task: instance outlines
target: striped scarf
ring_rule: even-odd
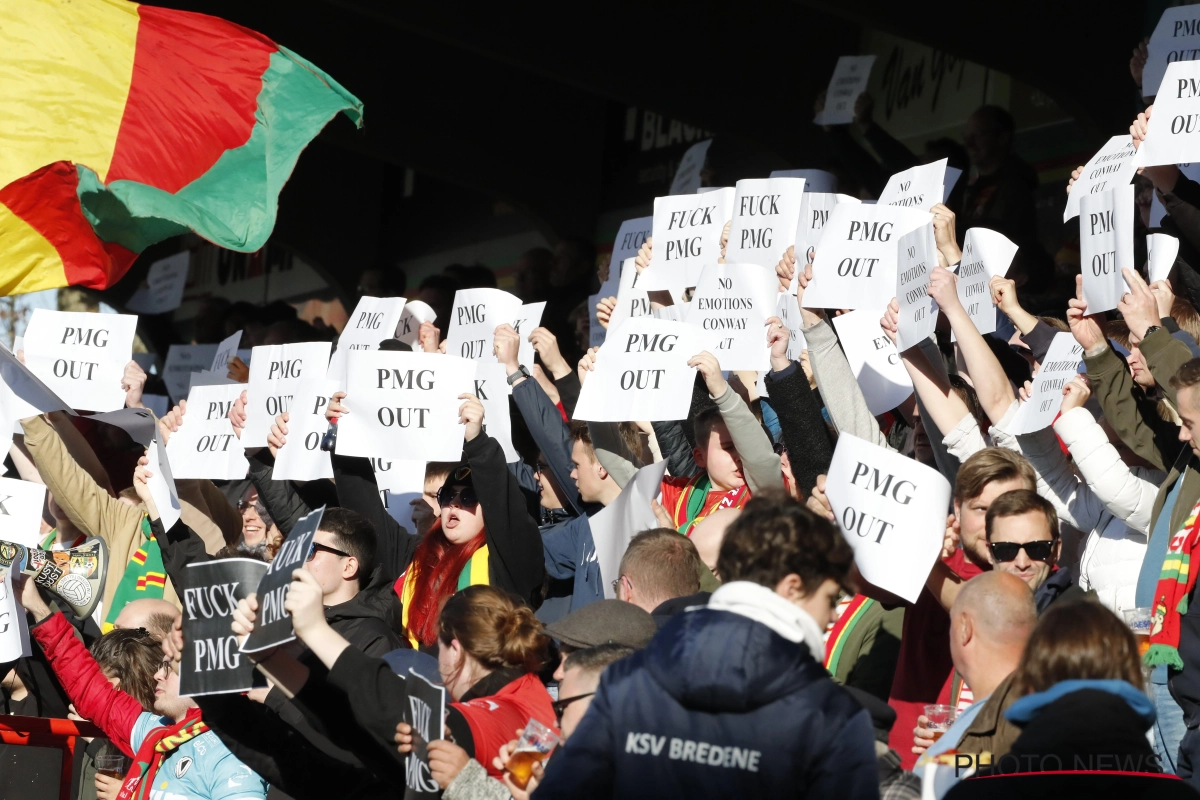
[[[473,585],[490,585],[490,572],[488,560],[488,547],[485,543],[473,554],[460,573],[455,591],[459,591]],[[412,563],[405,574],[401,575],[394,588],[402,603],[402,623],[405,634],[414,650],[420,648],[420,641],[409,629],[409,611],[412,599],[415,593],[417,584],[416,566]]]
[[[842,653],[851,632],[858,623],[876,602],[861,594],[855,596],[842,612],[838,619],[831,628],[826,641],[825,666],[830,675],[836,675]]]
[[[1181,629],[1181,619],[1188,611],[1188,598],[1195,585],[1197,572],[1190,569],[1190,559],[1200,540],[1200,503],[1196,503],[1180,530],[1171,538],[1155,592],[1151,622],[1150,647],[1144,658],[1144,663],[1149,666],[1165,664],[1176,669],[1183,669],[1184,665],[1178,651]]]
[[[750,497],[748,486],[744,485],[740,488],[728,491],[711,503],[707,502],[711,487],[711,481],[706,471],[693,478],[682,491],[672,511],[672,519],[679,533],[689,536],[696,525],[714,511],[727,508],[742,508]]]
[[[174,725],[156,729],[145,737],[134,758],[134,763],[124,780],[117,800],[149,800],[157,772],[170,753],[184,743],[210,730],[201,718],[201,709],[192,707],[184,719]]]
[[[162,599],[166,581],[166,575],[159,544],[154,535],[147,516],[143,515],[141,526],[144,542],[131,558],[116,589],[112,602],[106,614],[102,632],[106,633],[112,630],[119,612],[130,602],[144,598]]]

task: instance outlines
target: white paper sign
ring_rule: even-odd
[[[951,495],[951,485],[939,472],[909,458],[843,432],[839,437],[827,477],[827,495],[844,537],[854,550],[856,564],[866,581],[915,604],[941,550]]]
[[[1143,97],[1155,97],[1162,88],[1161,84],[1170,64],[1183,61],[1191,61],[1200,58],[1200,5],[1186,5],[1165,9],[1152,34],[1148,46],[1148,58],[1143,70],[1143,81],[1141,93]]]
[[[176,400],[187,397],[190,386],[190,374],[206,369],[214,362],[219,346],[212,344],[196,344],[188,345],[172,344],[169,348],[163,371],[163,380],[171,397]]]
[[[723,370],[767,370],[770,366],[770,349],[766,342],[766,320],[774,314],[776,289],[778,282],[773,270],[749,263],[711,264],[702,271],[685,322],[702,330],[701,347],[716,356]]]
[[[1200,61],[1174,62],[1168,66],[1147,127],[1147,133],[1133,160],[1136,167],[1186,163],[1200,161]]]
[[[1063,399],[1063,387],[1084,368],[1082,364],[1083,350],[1070,332],[1059,332],[1053,339],[1045,359],[1033,381],[1030,399],[1018,408],[1010,427],[1010,433],[1016,435],[1033,433],[1051,425],[1059,412]]]
[[[522,305],[512,323],[520,338],[520,345],[518,355],[518,363],[530,368],[534,365],[535,350],[528,336],[539,326],[546,305],[545,301]]]
[[[804,185],[803,178],[770,178],[766,179],[745,179],[737,182],[733,207],[731,228],[725,256],[727,262],[750,263],[773,268],[787,248],[793,242],[799,217]]]
[[[628,258],[621,265],[620,281],[617,296],[617,303],[610,318],[608,329],[610,331],[617,327],[625,320],[631,318],[651,316],[651,308],[646,289],[639,286],[641,282],[640,277],[637,272],[634,258]]]
[[[1149,283],[1167,279],[1175,263],[1179,248],[1179,240],[1167,234],[1159,233],[1154,233],[1147,236],[1148,268]]]
[[[427,462],[423,460],[372,458],[371,461],[378,489],[398,494],[415,492],[419,495],[423,493]]]
[[[948,160],[944,158],[927,164],[921,164],[892,175],[879,198],[876,204],[919,209],[927,211],[943,201],[943,188]]]
[[[161,443],[157,437],[146,450],[148,461],[147,467],[151,474],[147,484],[165,529],[169,531],[181,516],[181,507],[166,449]]]
[[[403,297],[378,298],[363,296],[359,301],[338,338],[337,346],[329,362],[327,378],[344,383],[347,353],[356,350],[376,350],[382,340],[393,338],[406,301]]]
[[[644,317],[627,320],[614,330],[598,352],[595,368],[588,376],[581,390],[574,417],[581,420],[615,422],[633,420],[659,421],[686,419],[690,410],[692,390],[696,371],[686,363],[702,350],[701,333],[696,327],[683,323]]]
[[[34,310],[25,334],[24,349],[25,363],[36,376],[74,409],[101,412],[124,408],[125,394],[121,382],[125,367],[132,357],[132,344],[137,322],[136,315],[122,315],[53,311],[39,308]]]
[[[8,569],[0,569],[0,644],[0,663],[13,662],[20,658],[32,657],[32,651],[29,639],[25,610],[18,601],[12,585],[11,574]]]
[[[803,306],[810,308],[855,309],[859,308],[882,309],[889,303],[895,290],[899,238],[931,220],[932,216],[927,212],[896,206],[839,203],[830,211],[817,246],[813,268],[813,279],[803,294]]]
[[[223,375],[227,375],[230,360],[237,355],[241,337],[243,332],[239,330],[219,343],[209,371]]]
[[[589,520],[589,524],[606,599],[616,599],[612,584],[618,575],[620,561],[628,547],[630,540],[640,532],[659,527],[649,502],[661,495],[661,484],[667,465],[666,459],[640,468],[615,500]]]
[[[731,219],[735,189],[723,188],[702,194],[659,197],[654,200],[653,229],[653,250],[650,265],[640,278],[638,287],[647,290],[670,290],[679,303],[686,288],[695,286],[701,269],[709,263],[715,263],[720,256],[720,239],[725,223]]]
[[[993,277],[1006,274],[1019,247],[1000,233],[985,228],[973,227],[966,232],[961,263],[957,272],[957,295],[981,335],[996,331],[996,316],[989,285]]]
[[[1136,152],[1130,135],[1113,136],[1087,163],[1079,179],[1072,184],[1062,220],[1066,222],[1080,214],[1080,200],[1084,195],[1101,193],[1110,189],[1129,184],[1136,171],[1133,161]]]
[[[795,295],[787,292],[777,293],[776,312],[784,326],[789,330],[790,335],[786,356],[791,361],[798,361],[803,351],[807,349],[807,344],[803,332],[803,317]]]
[[[330,454],[319,447],[328,427],[325,412],[330,397],[341,386],[339,382],[326,379],[303,384],[297,388],[287,423],[288,431],[285,444],[278,451],[272,473],[273,480],[314,480],[333,477]]]
[[[522,310],[522,301],[515,296],[498,289],[486,288],[474,288],[456,291],[448,335],[446,353],[452,355],[473,360],[484,359],[495,362],[493,348],[495,329],[502,324],[512,324]]]
[[[833,318],[833,323],[851,369],[854,373],[870,411],[874,416],[891,411],[913,393],[913,384],[896,348],[879,324],[883,311],[883,307],[876,309],[860,309]]]
[[[480,361],[476,363],[473,394],[479,398],[485,409],[484,425],[486,433],[497,441],[505,452],[506,462],[511,463],[521,459],[512,444],[511,433],[511,423],[509,399],[512,388],[508,386],[506,369],[502,364]]]
[[[8,478],[0,478],[0,540],[12,542],[28,546],[38,546],[40,538],[40,526],[47,487],[41,484]]]
[[[790,291],[795,294],[798,283],[797,276],[804,266],[812,262],[816,247],[831,209],[841,203],[859,204],[859,200],[848,195],[823,193],[806,192],[801,201],[801,209],[796,231],[794,251],[797,262],[797,270],[791,282]]]
[[[693,144],[684,154],[674,175],[670,189],[671,195],[686,194],[692,194],[700,187],[702,171],[708,150],[712,143],[711,139]]]
[[[931,223],[920,227],[898,240],[898,262],[896,296],[899,307],[897,341],[897,349],[903,351],[918,344],[932,335],[936,326],[937,316],[928,289],[931,270],[937,265],[937,250],[934,230]]]
[[[843,56],[839,58],[827,89],[824,110],[815,117],[814,123],[824,125],[840,125],[853,123],[855,102],[860,94],[866,89],[871,69],[876,57],[872,55],[864,56]]]
[[[326,378],[331,345],[328,341],[281,344],[254,347],[247,392],[246,426],[242,433],[242,446],[246,448],[266,446],[271,425],[278,414],[291,411],[292,400],[299,386]]]
[[[186,412],[178,429],[170,436],[166,449],[171,462],[173,475],[178,479],[238,480],[246,476],[249,466],[244,454],[244,448],[228,418],[228,412],[244,388],[239,384],[228,385],[194,386],[189,393]]]
[[[473,394],[476,363],[468,359],[440,354],[396,351],[356,351],[349,356],[346,403],[351,412],[340,420],[336,451],[340,455],[418,459],[455,462],[462,457],[464,426],[459,423],[460,394]]]
[[[140,314],[159,314],[168,312],[178,308],[181,304],[188,275],[190,252],[185,251],[152,263],[146,276],[146,285],[138,288],[126,303],[126,308]]]
[[[1121,297],[1128,290],[1121,269],[1135,269],[1133,253],[1135,202],[1135,187],[1130,184],[1096,194],[1085,195],[1081,200],[1079,221],[1082,287],[1089,314],[1115,309]]]
[[[838,177],[832,173],[818,169],[786,169],[772,171],[768,177],[772,178],[783,177],[800,178],[805,180],[804,192],[827,193],[837,192],[838,186]]]
[[[434,322],[437,316],[433,309],[423,301],[411,300],[406,303],[402,311],[400,319],[395,331],[395,338],[415,349],[418,347],[419,327],[424,322]]]

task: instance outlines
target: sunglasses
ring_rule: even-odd
[[[1041,540],[1023,543],[1003,542],[994,542],[989,545],[994,559],[998,562],[1010,562],[1016,559],[1021,549],[1024,549],[1030,559],[1035,561],[1048,562],[1052,554],[1054,540]]]
[[[478,499],[472,486],[458,485],[460,486],[451,486],[445,485],[438,490],[437,499],[440,506],[449,506],[457,499],[463,507],[473,507],[478,505]]]
[[[561,725],[562,716],[567,706],[579,700],[593,696],[596,692],[589,692],[589,693],[578,695],[568,698],[561,699],[553,702],[552,704],[556,717]]]
[[[340,557],[350,557],[350,554],[332,547],[313,541],[310,545],[306,558],[306,562],[312,561],[318,551],[325,551]]]

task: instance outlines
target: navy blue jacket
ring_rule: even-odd
[[[542,530],[542,540],[545,559],[545,569],[551,578],[562,580],[573,579],[573,589],[570,610],[574,611],[590,603],[604,599],[604,590],[595,546],[590,527],[590,518],[584,514]]]
[[[878,775],[873,730],[868,712],[832,680],[803,644],[792,643],[761,624],[731,612],[703,609],[681,613],[660,630],[647,648],[606,668],[586,716],[560,751],[548,761],[545,778],[534,793],[534,799],[652,797],[693,799],[702,797],[878,799]]]

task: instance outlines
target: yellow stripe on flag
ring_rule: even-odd
[[[45,238],[6,207],[0,203],[0,250],[4,255],[4,269],[0,271],[0,297],[67,286],[64,267],[58,252]],[[4,159],[4,148],[0,148],[0,160]]]
[[[0,3],[0,120],[4,121],[4,147],[0,149],[0,188],[50,163],[67,160],[88,166],[104,181],[109,169],[131,84],[139,21],[137,4],[118,0],[21,0]]]

